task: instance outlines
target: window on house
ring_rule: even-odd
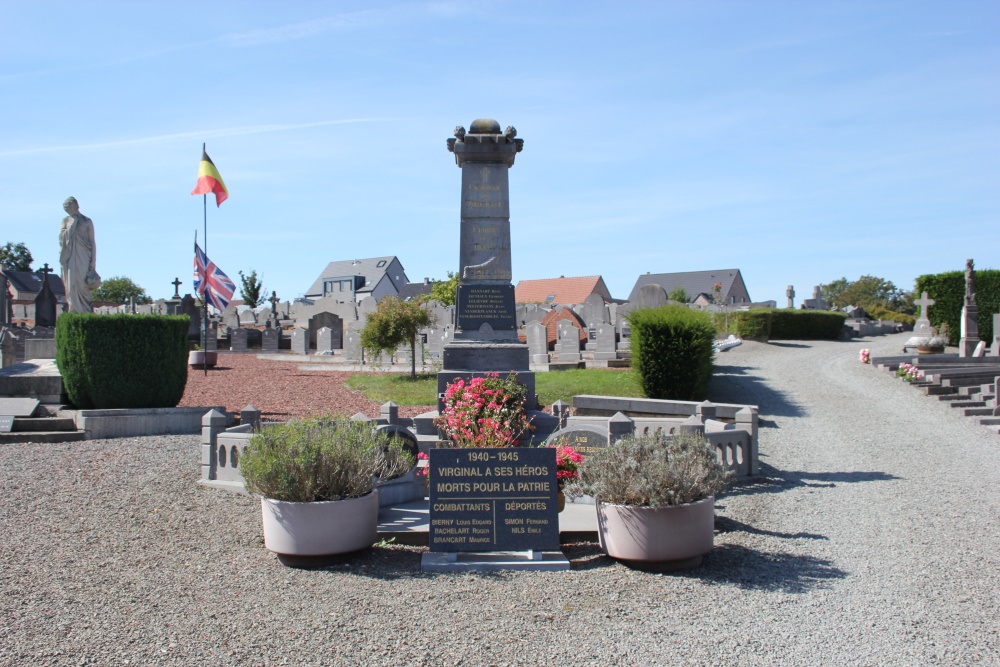
[[[545,300],[545,303],[551,303],[554,301],[555,297],[555,295],[548,295]]]
[[[377,267],[380,268],[385,266],[386,264],[386,260],[381,260],[377,263]]]

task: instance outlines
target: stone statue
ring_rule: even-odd
[[[80,214],[77,200],[72,196],[65,200],[63,207],[68,215],[63,219],[59,237],[61,250],[60,260],[69,312],[86,313],[92,312],[91,292],[100,286],[101,280],[96,271],[96,246],[92,219]]]
[[[454,137],[456,137],[458,141],[464,141],[466,132],[465,128],[460,125],[455,127],[454,133]]]
[[[505,138],[509,141],[513,140],[517,134],[516,128],[509,126],[505,129],[504,134]]]
[[[976,302],[975,296],[976,296],[975,284],[974,265],[973,259],[967,259],[965,274],[966,286],[965,303],[973,306]]]

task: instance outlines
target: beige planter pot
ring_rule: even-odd
[[[281,555],[292,556],[323,556],[347,553],[370,547],[378,540],[377,529],[379,503],[377,489],[369,494],[360,498],[335,501],[305,502],[290,502],[261,498],[263,529],[266,549]]]
[[[188,361],[189,366],[194,367],[201,368],[207,364],[208,367],[215,367],[217,362],[217,352],[213,351],[190,351]]]
[[[683,505],[662,508],[616,505],[597,502],[598,531],[601,547],[610,556],[621,560],[639,563],[656,563],[673,564],[679,567],[694,567],[700,564],[703,555],[712,549],[714,537],[714,496],[696,502]]]

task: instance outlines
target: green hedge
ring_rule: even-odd
[[[865,309],[870,318],[874,320],[880,319],[884,321],[890,321],[897,322],[911,326],[915,324],[915,317],[901,312],[893,311],[881,306],[875,306],[870,308]]]
[[[965,271],[953,271],[937,274],[927,274],[917,277],[915,293],[918,295],[925,291],[936,303],[929,308],[929,316],[932,326],[939,327],[942,322],[948,323],[950,344],[955,346],[959,343],[961,332],[961,312],[964,304],[965,288]],[[1000,270],[975,270],[976,298],[979,313],[978,328],[980,338],[991,342],[993,334],[992,314],[1000,312]]]
[[[706,397],[712,372],[713,344],[715,329],[711,315],[682,306],[664,306],[659,308],[638,310],[628,315],[631,331],[632,366],[638,374],[645,395],[650,398],[674,400],[702,400]]]
[[[835,340],[841,336],[846,316],[842,313],[828,311],[810,310],[778,309],[772,312],[770,340],[817,340],[826,339]]]
[[[730,314],[730,319],[736,317],[735,332],[741,339],[755,340],[766,342],[771,334],[773,309],[752,309],[747,311],[740,311]]]
[[[57,365],[62,376],[64,389],[71,402],[79,409],[93,409],[173,407],[181,400],[187,379],[188,332],[189,316],[129,315],[105,315],[65,313],[58,318],[56,326]]]

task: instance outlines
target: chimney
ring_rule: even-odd
[[[424,277],[423,282],[424,285],[426,285],[430,284],[430,281],[428,277]]]

